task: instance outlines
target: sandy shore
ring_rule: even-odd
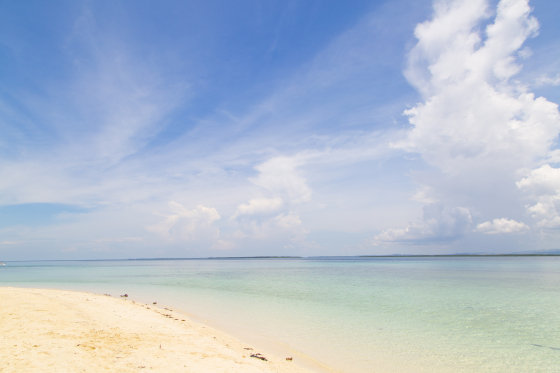
[[[132,372],[145,371],[168,372],[311,372],[298,367],[295,361],[286,361],[285,357],[277,357],[264,354],[268,362],[250,356],[261,352],[219,331],[193,321],[178,313],[151,304],[147,305],[109,296],[78,292],[0,287],[0,372]]]

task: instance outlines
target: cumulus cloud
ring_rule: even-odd
[[[310,200],[312,192],[305,179],[297,168],[304,163],[303,158],[296,156],[292,157],[278,156],[270,159],[254,167],[260,173],[255,177],[249,179],[253,184],[261,188],[257,193],[264,194],[270,194],[270,198],[262,197],[252,198],[249,202],[238,205],[236,212],[229,220],[236,220],[240,227],[232,236],[237,239],[250,238],[260,240],[273,240],[279,241],[287,240],[293,242],[303,242],[308,232],[303,227],[299,214],[295,210],[297,206]]]
[[[272,221],[273,224],[278,227],[284,232],[289,233],[293,241],[302,241],[305,239],[305,235],[309,232],[304,229],[299,214],[290,213],[288,214],[281,214],[275,217]]]
[[[220,232],[218,228],[212,224],[221,218],[215,208],[210,208],[199,205],[193,210],[188,210],[180,204],[172,201],[168,203],[173,215],[167,215],[165,220],[155,225],[146,227],[146,229],[170,240],[189,241],[205,242],[218,240]]]
[[[244,215],[251,215],[264,213],[268,213],[276,211],[281,207],[283,203],[282,199],[278,197],[272,198],[259,198],[251,199],[248,203],[240,204],[237,208],[237,212],[231,217],[234,219],[239,216]]]
[[[299,214],[292,212],[287,213],[281,213],[271,218],[260,220],[250,220],[243,223],[243,230],[239,230],[234,233],[233,237],[239,239],[247,238],[261,240],[274,240],[278,242],[288,241],[300,243],[304,241],[306,236],[310,232],[303,228]]]
[[[461,237],[469,228],[472,223],[470,211],[466,208],[458,207],[447,209],[440,203],[435,203],[424,206],[423,211],[423,217],[421,221],[409,225],[408,227],[400,229],[389,229],[374,237],[374,243],[387,242],[415,243],[438,242],[447,242],[455,240]]]
[[[420,153],[426,161],[450,173],[464,162],[491,162],[493,166],[506,163],[512,168],[518,168],[537,157],[546,155],[560,128],[560,120],[557,105],[509,83],[509,79],[521,69],[513,55],[527,38],[536,34],[538,27],[536,19],[530,15],[530,8],[526,0],[504,0],[499,3],[495,20],[486,29],[486,40],[482,38],[476,26],[489,15],[487,3],[482,0],[437,2],[434,20],[419,24],[414,33],[420,41],[411,51],[406,75],[409,80],[425,97],[426,101],[404,112],[413,126],[405,141],[397,145],[408,151]]]
[[[492,221],[488,221],[477,225],[476,231],[486,234],[516,233],[524,233],[530,229],[529,226],[524,223],[513,220],[509,220],[505,218],[495,219]]]
[[[310,201],[312,192],[306,181],[297,169],[303,162],[296,157],[277,156],[256,166],[255,169],[260,172],[257,177],[249,179],[254,184],[264,188],[272,193],[276,195],[283,196],[288,201],[293,204]]]
[[[522,179],[516,183],[519,188],[529,193],[531,198],[537,202],[531,205],[527,205],[526,208],[533,218],[537,220],[537,226],[544,228],[556,228],[560,227],[560,169],[554,168],[547,164],[537,169],[531,171],[528,176]]]
[[[234,244],[232,242],[223,240],[219,240],[213,245],[212,245],[210,249],[213,250],[229,250],[233,248],[234,248]]]
[[[433,18],[417,26],[415,32],[418,42],[410,51],[405,75],[409,81],[421,94],[424,100],[404,112],[412,126],[404,139],[393,144],[396,148],[420,154],[423,160],[436,170],[417,178],[419,188],[413,199],[427,203],[439,201],[449,207],[448,213],[462,211],[463,228],[451,231],[458,234],[466,233],[471,211],[499,210],[511,205],[501,199],[519,198],[515,182],[520,169],[532,169],[549,156],[560,129],[560,115],[557,105],[542,97],[537,97],[511,78],[522,69],[517,57],[528,58],[528,53],[518,53],[526,39],[537,35],[539,26],[526,0],[501,0],[495,12],[490,9],[487,0],[445,0],[435,2]],[[375,238],[384,241],[423,241],[455,236],[447,229],[438,228],[454,226],[443,212],[441,216],[423,220],[406,228],[387,230]],[[513,220],[498,219],[478,226],[486,232],[504,232],[509,229],[527,229]],[[552,224],[551,202],[546,202],[546,212],[540,224]],[[494,14],[494,18],[481,33],[481,25]]]
[[[548,154],[547,163],[560,163],[560,149],[556,149],[554,150],[549,152]]]

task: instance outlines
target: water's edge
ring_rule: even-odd
[[[21,263],[11,263],[0,270],[0,286],[45,287],[117,295],[127,293],[132,299],[147,303],[156,301],[251,345],[278,356],[293,355],[296,350],[331,368],[322,371],[369,372],[375,367],[384,372],[535,372],[553,372],[560,363],[560,317],[556,310],[560,308],[560,257],[415,258],[349,258],[144,261]]]

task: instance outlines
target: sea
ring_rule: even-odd
[[[130,300],[161,305],[184,312],[193,318],[233,335],[242,341],[298,359],[319,371],[355,373],[370,372],[514,372],[533,373],[560,372],[560,257],[548,256],[481,256],[447,257],[342,257],[190,259],[8,262],[0,268],[0,286],[77,290],[117,296],[128,294]]]

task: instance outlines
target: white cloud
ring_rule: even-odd
[[[484,0],[438,1],[433,19],[417,27],[418,45],[411,51],[406,76],[423,95],[422,102],[406,112],[412,127],[406,135],[399,118],[389,130],[390,115],[402,110],[404,97],[412,97],[397,77],[389,78],[403,49],[395,33],[410,33],[404,21],[390,28],[395,16],[402,17],[402,2],[386,2],[384,12],[365,16],[356,27],[343,33],[287,80],[262,95],[263,102],[240,102],[234,107],[209,102],[208,109],[186,106],[189,78],[159,61],[138,58],[115,33],[105,40],[94,25],[77,25],[67,49],[78,53],[72,81],[46,84],[45,99],[35,98],[35,105],[27,104],[29,112],[46,124],[57,143],[47,148],[35,145],[35,137],[25,144],[21,159],[6,157],[0,166],[0,202],[4,204],[36,202],[60,202],[92,207],[91,220],[54,232],[51,226],[40,233],[54,242],[72,235],[73,239],[127,244],[127,237],[143,237],[143,246],[157,247],[159,237],[147,233],[144,227],[169,241],[164,245],[179,247],[185,242],[201,242],[215,250],[231,248],[243,250],[237,240],[258,240],[259,247],[298,247],[310,228],[314,231],[379,232],[378,240],[389,242],[424,243],[455,240],[471,230],[470,213],[480,222],[502,215],[523,222],[524,218],[498,208],[494,201],[520,192],[515,183],[519,178],[518,168],[535,169],[545,157],[548,163],[560,159],[560,153],[548,151],[558,132],[557,106],[522,89],[511,77],[521,68],[514,58],[529,58],[529,49],[522,49],[524,39],[535,34],[537,27],[525,0],[502,1],[487,36],[481,26],[495,13]],[[536,194],[530,207],[543,225],[552,225],[556,215],[553,192],[546,198]],[[151,213],[164,201],[185,199],[202,204],[197,209],[174,208],[155,225]],[[424,204],[429,211],[436,202],[445,206],[409,225],[403,224]],[[414,194],[405,170],[411,169],[418,191]],[[404,151],[415,152],[405,161],[392,157]],[[232,121],[215,114],[223,109],[232,111]],[[512,201],[509,205],[519,205],[520,216],[527,201]],[[218,226],[219,213],[232,217]],[[246,183],[254,164],[255,176]],[[388,77],[395,86],[384,88]],[[170,131],[155,135],[169,124]],[[421,165],[421,157],[432,167]],[[5,238],[20,239],[28,234]]]
[[[552,195],[558,193],[560,189],[560,169],[554,168],[547,164],[535,170],[531,171],[527,177],[516,183],[519,188],[527,189],[538,195]]]
[[[548,157],[546,161],[548,163],[560,163],[560,149],[556,149],[552,151],[551,150],[548,154]]]
[[[542,75],[538,78],[536,79],[535,83],[539,86],[548,85],[552,85],[556,86],[560,85],[560,74],[557,74],[557,76],[552,78],[546,75]]]
[[[424,204],[430,204],[438,202],[432,195],[434,194],[433,192],[433,188],[423,185],[418,188],[416,192],[412,195],[410,199],[414,201],[420,202]]]
[[[299,215],[292,213],[287,214],[281,214],[275,217],[272,221],[273,224],[278,227],[283,231],[288,233],[293,241],[303,241],[307,233],[310,233],[303,229],[302,223]]]
[[[301,156],[288,157],[284,156],[276,156],[256,166],[255,170],[259,171],[258,176],[248,179],[254,184],[262,188],[259,192],[271,194],[271,198],[260,197],[251,199],[248,203],[239,204],[236,211],[230,220],[236,220],[240,227],[231,237],[237,239],[269,240],[299,242],[303,242],[308,231],[304,230],[299,214],[294,209],[299,205],[310,200],[312,192],[305,179],[297,168],[303,164],[305,157]]]
[[[232,243],[233,242],[222,240],[218,240],[215,244],[211,246],[210,250],[220,250],[224,251],[226,250],[230,250],[236,246]]]
[[[513,233],[525,233],[530,229],[529,226],[524,223],[513,220],[509,220],[505,218],[495,219],[492,221],[488,221],[480,224],[476,226],[476,231],[487,234]]]
[[[242,229],[235,232],[233,237],[239,239],[249,239],[263,241],[286,242],[284,241],[302,243],[309,231],[304,229],[299,214],[292,212],[287,213],[281,213],[271,218],[259,220],[254,219],[242,222]]]
[[[283,203],[282,199],[278,197],[272,198],[259,198],[251,199],[248,203],[238,205],[236,213],[231,217],[234,219],[239,216],[244,215],[252,215],[257,214],[268,213],[273,212],[277,210],[281,207]]]
[[[72,104],[70,112],[78,116],[55,122],[57,127],[69,126],[77,128],[62,128],[69,141],[74,146],[71,150],[75,157],[80,154],[80,161],[105,167],[115,164],[125,157],[135,153],[143,147],[155,133],[159,132],[164,125],[163,119],[184,100],[186,84],[163,79],[159,69],[154,68],[149,61],[130,54],[115,34],[106,35],[103,28],[99,28],[92,11],[84,6],[82,15],[76,19],[71,35],[66,40],[65,50],[72,59],[79,78],[63,89],[63,96],[53,91],[53,99],[66,101],[60,105]]]
[[[170,201],[169,206],[174,215],[167,215],[165,220],[155,225],[146,227],[146,229],[170,240],[191,241],[205,242],[218,240],[220,232],[218,228],[213,226],[213,222],[221,218],[215,208],[210,208],[199,205],[193,210],[188,210],[176,202]]]
[[[472,222],[470,211],[466,208],[460,207],[456,207],[452,209],[446,209],[441,203],[426,205],[423,210],[423,217],[421,221],[409,225],[408,227],[400,229],[389,229],[374,237],[373,243],[388,242],[412,243],[447,242],[452,241],[457,239],[467,232]]]
[[[512,203],[521,207],[523,202],[510,200],[520,196],[515,185],[520,169],[532,169],[545,159],[555,155],[549,153],[560,131],[560,115],[557,105],[541,97],[537,97],[511,78],[522,69],[516,57],[529,58],[528,52],[518,53],[526,39],[536,35],[539,27],[537,20],[530,15],[531,10],[527,0],[501,0],[496,8],[495,17],[482,34],[479,27],[494,13],[485,0],[445,0],[435,2],[433,18],[417,26],[415,32],[418,42],[411,50],[405,75],[423,96],[425,100],[404,112],[412,126],[404,140],[394,143],[394,147],[419,154],[435,171],[414,174],[419,185],[415,200],[427,203],[439,201],[449,207],[449,213],[441,212],[441,218],[427,218],[406,228],[388,230],[376,237],[382,241],[418,241],[459,236],[448,232],[467,233],[465,229],[470,223],[470,210],[480,214],[509,214]],[[497,230],[526,228],[501,220],[481,224],[481,229]],[[454,227],[452,215],[462,221],[461,229],[439,229],[443,227]]]
[[[168,123],[167,119],[180,105],[185,103],[188,89],[184,77],[169,77],[164,66],[155,66],[156,60],[140,58],[124,45],[130,44],[118,33],[109,33],[97,24],[94,15],[86,4],[63,46],[61,57],[67,57],[65,73],[55,78],[37,82],[40,91],[24,90],[18,96],[19,104],[10,108],[22,118],[12,117],[8,122],[12,128],[2,135],[10,134],[2,142],[8,140],[12,156],[1,159],[0,172],[4,176],[0,182],[0,204],[35,203],[66,203],[92,206],[99,203],[115,202],[121,197],[144,201],[147,194],[157,195],[159,191],[150,190],[146,169],[138,173],[139,166],[128,157],[137,155]],[[35,134],[27,133],[25,122],[34,128]],[[0,122],[6,123],[5,114],[0,112]],[[0,102],[0,110],[6,105]]]
[[[547,164],[539,168],[531,171],[528,176],[517,182],[517,186],[521,189],[529,193],[531,198],[537,201],[535,204],[526,206],[527,210],[537,221],[538,226],[544,228],[556,228],[560,227],[560,169],[551,167]]]
[[[528,47],[526,47],[524,48],[518,52],[518,56],[523,59],[527,59],[531,57],[533,55],[533,51]]]
[[[297,169],[302,163],[298,158],[294,157],[279,156],[270,159],[254,167],[260,174],[255,178],[251,178],[250,181],[259,186],[264,188],[273,193],[285,197],[288,202],[295,204],[310,201],[312,192],[305,180]]]
[[[405,111],[413,127],[409,132],[406,140],[397,145],[408,151],[420,153],[427,162],[451,173],[464,162],[484,162],[489,166],[507,163],[510,169],[532,161],[536,157],[545,156],[560,128],[560,118],[556,104],[550,102],[508,82],[522,67],[515,62],[513,53],[521,47],[526,38],[535,34],[539,23],[530,15],[530,8],[526,0],[502,0],[498,6],[496,18],[486,29],[487,37],[484,41],[477,30],[478,23],[488,17],[489,11],[485,0],[437,2],[434,20],[419,24],[415,33],[419,41],[410,54],[406,76],[426,98],[426,102]]]

